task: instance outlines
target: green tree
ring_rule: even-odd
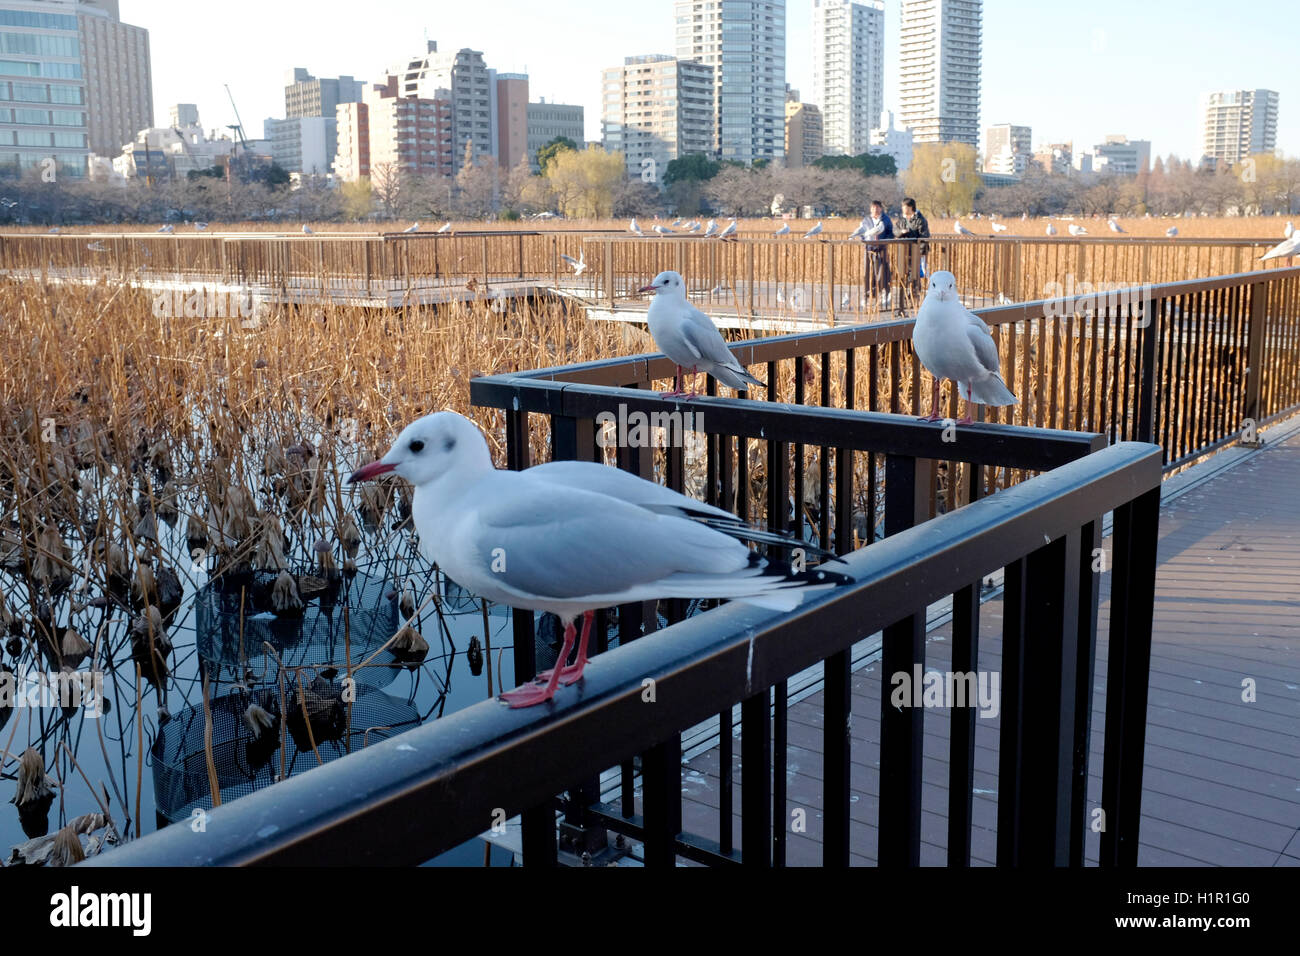
[[[612,215],[615,197],[626,175],[624,155],[620,152],[608,153],[596,145],[581,152],[566,149],[558,152],[546,168],[545,177],[550,183],[559,209],[567,218],[607,218]]]
[[[907,193],[916,199],[920,208],[933,215],[943,217],[964,215],[970,213],[980,182],[976,169],[976,153],[974,147],[965,143],[949,142],[917,144],[914,148],[911,165],[903,175],[903,182]]]
[[[342,183],[340,187],[343,215],[350,220],[361,220],[371,213],[373,206],[373,198],[371,184],[368,177],[363,177],[357,180]]]
[[[696,153],[682,156],[669,162],[662,179],[666,188],[678,182],[704,182],[715,177],[721,168],[719,163],[709,159],[705,154]]]
[[[538,167],[542,174],[546,174],[549,163],[562,151],[578,151],[578,144],[570,138],[563,136],[557,136],[537,150]]]
[[[865,153],[855,156],[838,155],[821,157],[812,163],[817,168],[825,170],[839,170],[844,169],[855,170],[866,176],[878,175],[893,176],[897,173],[895,161],[891,155]]]

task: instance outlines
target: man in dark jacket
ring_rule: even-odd
[[[929,238],[930,234],[926,219],[916,208],[915,200],[909,197],[903,200],[901,217],[897,237],[918,240],[916,243],[909,243],[906,249],[906,259],[908,278],[908,285],[911,295],[915,299],[919,298],[921,290],[920,279],[927,271],[928,242],[924,241]]]
[[[893,224],[885,212],[882,201],[873,200],[870,205],[870,222],[863,236],[867,251],[865,269],[866,297],[880,296],[880,308],[885,309],[889,307],[889,293],[891,276],[888,258],[888,247],[881,240],[894,238]]]

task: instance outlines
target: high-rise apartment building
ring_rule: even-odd
[[[360,102],[365,89],[365,83],[349,75],[334,77],[315,77],[305,68],[295,68],[286,75],[285,92],[285,118],[291,120],[301,118],[324,118],[324,152],[326,159],[322,174],[329,172],[329,166],[337,152],[337,107],[343,103]],[[314,142],[314,124],[279,127],[282,156],[291,137],[290,130],[296,129],[300,137],[305,128],[308,138]],[[311,161],[306,168],[283,167],[290,171],[311,173]],[[312,144],[308,142],[308,152],[314,159]],[[288,159],[292,162],[292,147]],[[278,157],[277,162],[285,166]]]
[[[1253,154],[1271,152],[1275,149],[1278,113],[1278,93],[1271,89],[1221,91],[1208,94],[1202,100],[1203,124],[1203,155],[1228,164],[1236,164]]]
[[[437,95],[429,98],[402,94],[400,77],[389,75],[384,83],[366,89],[360,104],[342,103],[337,108],[338,149],[333,165],[335,175],[344,180],[400,173],[421,176],[453,176],[455,171],[453,135],[454,109],[446,90],[436,90]]]
[[[1150,141],[1128,140],[1124,135],[1107,135],[1104,143],[1094,146],[1092,164],[1093,171],[1121,175],[1134,175],[1148,171],[1150,158]]]
[[[674,0],[677,59],[702,61],[714,69],[714,152],[717,158],[750,164],[755,160],[781,161],[784,152],[785,0]]]
[[[623,152],[629,176],[641,176],[650,171],[651,180],[659,183],[670,161],[689,154],[711,154],[713,149],[714,69],[708,65],[664,55],[626,57],[623,65],[602,70],[602,143],[608,152]]]
[[[984,171],[1004,175],[1022,175],[1032,158],[1032,127],[1009,124],[996,124],[985,129],[985,146]]]
[[[801,102],[798,91],[787,88],[785,110],[785,165],[789,168],[801,168],[812,164],[824,154],[824,136],[823,117],[819,107],[810,103]]]
[[[883,107],[884,48],[884,0],[813,0],[813,102],[819,104],[824,132],[825,153],[855,156],[868,152],[871,130],[878,121]]]
[[[581,150],[585,136],[585,120],[584,107],[580,105],[549,103],[544,98],[537,102],[529,103],[527,107],[527,152],[531,169],[534,173],[541,172],[536,158],[538,151],[558,137],[564,137],[573,141]]]
[[[504,169],[512,169],[528,154],[529,77],[525,74],[496,73],[494,78],[496,109],[496,154],[499,165]]]
[[[398,63],[386,72],[397,79],[396,97],[414,96],[428,100],[436,99],[438,90],[448,90],[452,113],[453,148],[455,168],[458,172],[464,162],[467,142],[471,144],[473,158],[496,155],[497,117],[496,89],[481,52],[468,49],[439,52],[436,41],[427,41],[425,52]]]
[[[301,116],[283,119],[268,118],[264,122],[264,138],[269,141],[273,161],[287,172],[294,172],[312,176],[324,176],[330,174],[334,153],[329,152],[329,132],[335,132],[335,149],[337,149],[337,119],[317,116]]]
[[[142,129],[152,127],[154,119],[149,37],[148,29],[121,22],[117,0],[83,0],[77,6],[79,37],[86,90],[86,107],[88,123],[88,145],[93,153],[106,157],[114,156]]]
[[[899,124],[912,129],[915,143],[961,142],[978,147],[981,71],[982,0],[902,0],[899,64],[900,74]]]

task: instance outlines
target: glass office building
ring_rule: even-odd
[[[72,0],[30,0],[26,2],[0,2],[0,175],[16,175],[32,169],[53,171],[58,178],[85,178],[89,153],[85,82],[83,75],[76,2]]]

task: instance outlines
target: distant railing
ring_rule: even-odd
[[[1156,284],[1286,265],[1282,260],[1259,264],[1258,257],[1274,243],[1268,240],[1103,238],[939,237],[930,239],[924,263],[917,242],[897,239],[878,245],[889,267],[888,300],[866,280],[869,252],[861,241],[746,237],[736,241],[676,236],[659,238],[578,230],[516,231],[459,231],[435,233],[274,235],[160,234],[0,234],[0,269],[28,274],[59,270],[76,274],[234,283],[272,289],[344,289],[370,294],[391,294],[439,285],[484,293],[500,284],[565,289],[600,307],[615,308],[635,297],[635,290],[665,268],[682,273],[695,300],[707,310],[748,318],[786,314],[831,324],[860,321],[890,310],[913,312],[921,287],[919,272],[946,269],[955,273],[969,305],[988,305],[1069,295],[1085,283]],[[578,277],[563,256],[586,262]]]

